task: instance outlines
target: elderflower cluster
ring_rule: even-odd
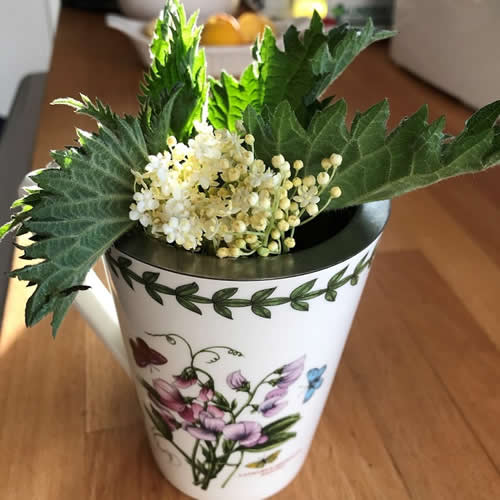
[[[135,178],[134,202],[130,207],[130,219],[139,222],[155,237],[192,251],[203,249],[221,258],[247,256],[257,253],[263,257],[287,252],[296,246],[294,235],[296,228],[314,218],[327,207],[332,200],[341,196],[340,188],[332,185],[336,170],[342,162],[342,157],[336,153],[322,161],[323,171],[316,176],[309,175],[302,178],[299,173],[305,165],[298,159],[292,165],[281,155],[273,157],[271,166],[254,157],[254,137],[217,129],[203,123],[195,123],[197,135],[186,144],[180,143],[173,137],[167,138],[168,151],[150,157],[143,173],[133,171]],[[327,189],[330,196],[322,196]],[[320,201],[326,199],[322,207]]]

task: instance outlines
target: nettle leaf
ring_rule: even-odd
[[[357,113],[349,130],[346,125],[347,105],[341,100],[316,113],[307,130],[301,126],[289,103],[284,101],[273,110],[259,114],[253,108],[248,108],[244,117],[246,127],[255,137],[256,156],[266,162],[271,162],[273,155],[282,154],[291,162],[300,159],[304,161],[303,175],[317,175],[321,169],[320,160],[336,152],[343,156],[343,162],[337,173],[334,183],[342,189],[343,196],[329,204],[331,210],[395,197],[405,193],[457,175],[484,170],[496,164],[500,158],[500,145],[499,130],[495,123],[500,113],[500,100],[481,109],[467,121],[463,132],[455,138],[446,136],[443,132],[445,121],[441,118],[432,123],[427,123],[428,113],[427,106],[423,107],[410,117],[405,119],[387,136],[386,129],[389,116],[389,106],[386,100],[373,106],[363,113]]]
[[[31,244],[23,248],[25,260],[42,259],[37,263],[15,270],[10,274],[37,287],[26,305],[26,325],[32,326],[48,314],[53,313],[52,325],[54,336],[92,265],[120,236],[135,226],[129,218],[129,207],[133,194],[133,177],[130,170],[147,164],[147,153],[146,144],[138,120],[130,117],[120,118],[103,110],[99,103],[94,108],[103,112],[112,126],[101,124],[98,135],[78,131],[80,147],[56,152],[52,155],[57,163],[30,176],[40,189],[17,202],[21,215],[15,215],[10,229],[18,228],[18,232],[32,232]]]
[[[360,52],[373,42],[393,36],[394,32],[376,30],[370,20],[363,29],[357,29],[344,25],[334,28],[326,35],[323,30],[323,22],[316,12],[308,28],[302,35],[294,26],[290,27],[284,36],[284,52],[277,47],[276,40],[271,30],[267,29],[261,41],[257,41],[253,49],[254,62],[244,71],[240,81],[225,73],[221,74],[221,81],[211,79],[211,90],[212,98],[209,103],[209,121],[216,127],[234,130],[237,121],[241,120],[246,109],[251,105],[259,114],[265,106],[274,108],[283,101],[288,101],[302,125],[307,126],[315,112],[322,109],[329,102],[321,103],[318,99],[331,84]]]
[[[202,28],[196,26],[196,14],[187,20],[183,5],[177,0],[168,0],[157,24],[151,50],[154,60],[141,88],[143,93],[139,98],[141,105],[141,122],[145,131],[148,144],[151,148],[150,154],[155,154],[166,149],[166,137],[172,133],[180,142],[189,138],[196,120],[202,120],[209,87],[206,78],[206,65],[205,52],[199,49],[200,36]],[[171,109],[175,104],[175,112]]]

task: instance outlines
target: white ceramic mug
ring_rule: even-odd
[[[308,249],[275,258],[224,260],[193,254],[164,245],[138,232],[125,236],[106,255],[106,265],[116,306],[116,314],[111,295],[92,272],[85,283],[93,289],[78,293],[76,305],[135,382],[153,454],[162,473],[179,490],[197,499],[224,500],[264,499],[284,488],[298,473],[306,457],[330,389],[367,276],[376,246],[389,215],[390,202],[378,202],[361,206],[346,216],[346,226],[333,237]]]

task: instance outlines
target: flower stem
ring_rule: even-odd
[[[249,393],[249,397],[246,403],[234,416],[235,420],[239,417],[242,412],[250,405],[258,390],[266,381],[266,380],[274,374],[276,370],[274,370],[263,378],[257,385],[253,391]]]
[[[225,464],[234,467],[233,471],[231,473],[228,477],[223,483],[221,487],[225,488],[234,475],[237,471],[241,465],[243,460],[244,455],[244,451],[240,451],[240,459],[238,463],[236,464]]]

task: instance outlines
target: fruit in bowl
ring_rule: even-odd
[[[201,40],[201,44],[207,46],[225,46],[248,45],[252,44],[258,36],[263,34],[266,27],[270,27],[275,34],[277,34],[277,29],[271,20],[263,15],[251,12],[245,12],[237,18],[226,13],[220,13],[210,16],[204,24]],[[156,18],[145,26],[144,33],[152,39],[156,23]]]

